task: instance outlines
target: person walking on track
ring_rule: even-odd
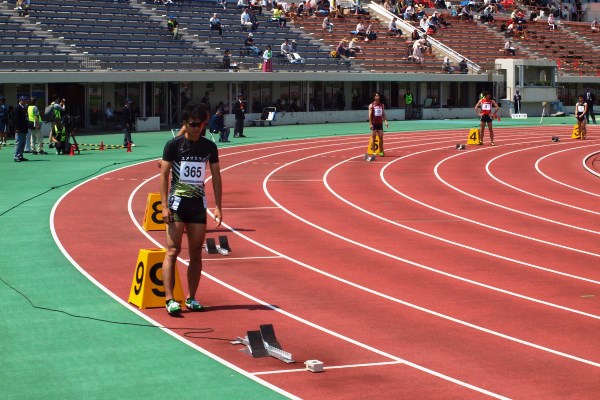
[[[378,149],[378,155],[384,157],[383,125],[384,121],[387,129],[389,127],[384,108],[384,104],[382,103],[380,94],[376,92],[373,98],[373,102],[369,106],[368,110],[369,114],[369,121],[372,137],[372,142],[374,147],[376,138],[379,138],[379,149],[372,148],[373,152],[376,153]]]
[[[204,133],[209,120],[209,114],[205,104],[190,105],[182,114],[185,127],[184,133],[173,138],[165,145],[162,158],[160,178],[160,190],[163,220],[166,224],[167,243],[165,258],[163,264],[163,275],[167,312],[172,315],[181,312],[181,306],[173,297],[175,282],[175,271],[177,258],[181,250],[183,233],[187,230],[189,254],[189,265],[187,270],[188,292],[185,302],[185,307],[193,311],[202,311],[202,306],[195,298],[202,271],[202,250],[207,224],[207,201],[205,191],[205,179],[207,163],[210,169],[215,202],[214,216],[216,227],[220,226],[222,219],[221,202],[222,188],[217,145],[204,137]]]
[[[492,124],[493,118],[495,118],[499,108],[498,104],[492,99],[492,93],[488,92],[483,92],[482,94],[483,96],[478,102],[475,107],[475,110],[480,117],[480,128],[479,145],[483,145],[483,141],[485,132],[486,123],[489,129],[491,146],[495,146],[494,139]]]

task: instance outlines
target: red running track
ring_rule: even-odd
[[[463,131],[386,134],[387,156],[370,163],[362,161],[365,137],[316,139],[222,149],[221,164],[224,182],[224,229],[209,232],[208,237],[228,232],[233,252],[230,257],[206,256],[198,299],[208,307],[205,313],[184,313],[181,319],[168,318],[164,309],[142,310],[145,315],[163,326],[213,328],[208,336],[232,339],[264,323],[274,323],[280,341],[296,360],[319,359],[326,364],[325,374],[303,372],[303,365],[286,365],[272,358],[251,359],[226,341],[207,340],[188,333],[185,339],[253,376],[301,398],[372,399],[465,399],[488,398],[543,399],[595,399],[600,391],[600,344],[596,338],[600,325],[600,211],[598,179],[583,168],[583,158],[600,148],[591,131],[591,140],[550,143],[548,138],[561,132],[529,128],[497,129],[498,146],[469,147],[467,151],[454,151],[454,144],[465,137]],[[75,188],[57,204],[54,216],[56,235],[65,250],[79,266],[120,299],[127,301],[138,249],[160,245],[164,240],[162,231],[145,235],[139,230],[148,193],[159,189],[155,161],[108,173]],[[100,247],[115,249],[99,261],[91,249]]]

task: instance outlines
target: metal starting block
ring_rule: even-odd
[[[552,142],[559,142],[560,140],[561,139],[557,136],[553,136],[552,138]]]
[[[370,161],[368,162],[374,161],[376,160],[376,156],[373,154],[367,154],[369,153],[365,154],[364,159],[366,161]]]
[[[259,331],[248,331],[245,338],[238,337],[236,340],[231,342],[231,344],[242,344],[246,346],[246,348],[239,350],[244,353],[250,355],[254,358],[259,358],[271,356],[286,363],[294,363],[291,353],[284,351],[278,341],[275,335],[274,329],[272,324],[268,324],[264,325],[261,325]]]
[[[517,113],[519,114],[511,114],[511,118],[514,119],[527,119],[527,114],[521,113]]]
[[[466,145],[464,144],[456,144],[456,147],[455,145],[456,150],[462,150],[466,149]]]
[[[206,243],[204,247],[208,254],[220,254],[224,256],[228,256],[231,250],[229,246],[227,236],[219,236],[219,245],[216,245],[216,242],[214,238],[206,238]]]

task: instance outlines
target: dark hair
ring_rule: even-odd
[[[52,102],[58,102],[59,98],[60,97],[56,94],[54,94],[51,98]]]
[[[190,103],[182,110],[182,121],[187,123],[187,120],[191,118],[196,119],[200,119],[203,123],[209,119],[209,114],[205,104],[203,103],[198,104],[194,103]]]

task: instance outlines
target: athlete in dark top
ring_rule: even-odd
[[[190,262],[187,270],[188,292],[185,303],[188,309],[198,311],[203,308],[195,299],[195,294],[199,284],[202,268],[202,248],[206,231],[206,206],[205,183],[207,162],[210,169],[215,200],[214,214],[216,226],[220,226],[222,220],[221,203],[222,186],[217,146],[203,136],[209,117],[205,104],[191,106],[183,112],[185,128],[184,133],[171,140],[165,145],[161,166],[160,189],[163,219],[167,225],[166,229],[167,237],[166,255],[163,264],[163,276],[166,300],[166,308],[170,315],[181,311],[180,304],[172,298],[175,282],[175,264],[181,249],[183,233],[187,229]]]
[[[385,114],[384,105],[380,101],[380,94],[375,92],[374,97],[374,101],[370,104],[368,109],[369,115],[369,119],[370,127],[372,134],[372,141],[374,144],[377,136],[379,139],[379,149],[371,149],[374,150],[378,150],[378,155],[384,157],[383,132],[383,123],[385,122],[386,127],[389,127],[386,115]]]

